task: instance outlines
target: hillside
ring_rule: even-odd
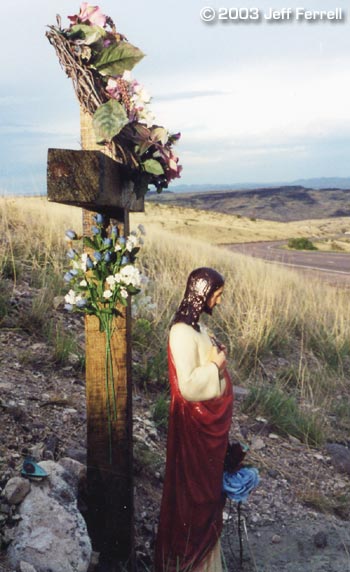
[[[350,216],[350,189],[338,189],[334,188],[322,189],[312,189],[299,186],[282,186],[284,187],[259,188],[248,190],[229,190],[185,193],[164,193],[163,195],[151,194],[148,200],[168,204],[243,216],[281,222],[290,221]]]

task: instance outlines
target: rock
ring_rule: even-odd
[[[29,481],[21,477],[12,477],[7,483],[4,490],[4,495],[6,499],[9,504],[18,504],[23,501],[23,500],[29,492],[31,488],[31,485]]]
[[[20,572],[37,572],[35,568],[30,564],[28,562],[22,561],[21,561],[19,565],[19,568]]]
[[[275,479],[277,478],[279,473],[278,472],[277,470],[273,469],[268,469],[267,473],[270,477]]]
[[[328,542],[326,533],[322,531],[319,531],[319,532],[315,534],[313,539],[314,543],[317,548],[324,548],[327,546]]]
[[[251,445],[252,450],[254,450],[258,451],[266,447],[266,445],[262,438],[258,437],[254,437],[256,438],[253,438]]]
[[[281,543],[281,536],[277,535],[279,534],[274,534],[276,535],[273,535],[271,541],[273,544],[277,544]]]
[[[327,444],[326,449],[331,458],[331,462],[337,471],[350,475],[350,449],[342,445],[338,444]]]
[[[86,449],[81,449],[69,447],[65,450],[65,456],[75,460],[85,465],[87,460],[87,453]]]
[[[29,493],[19,507],[19,512],[21,519],[16,530],[15,538],[8,548],[8,559],[13,568],[18,568],[20,562],[24,561],[32,565],[39,572],[48,572],[48,562],[50,566],[50,572],[87,572],[91,555],[91,543],[87,533],[86,524],[77,507],[77,497],[78,477],[59,464],[52,461],[44,461],[39,464],[48,474],[48,478],[38,482],[33,482]]]
[[[85,479],[87,470],[85,465],[74,459],[72,459],[68,457],[64,457],[59,460],[59,464],[67,471],[72,474],[77,478],[79,482]]]

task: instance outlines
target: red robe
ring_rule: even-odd
[[[229,374],[225,372],[226,387],[223,396],[203,401],[192,402],[184,399],[179,391],[175,365],[169,348],[168,350],[169,376],[171,391],[171,400],[168,433],[166,469],[155,556],[155,572],[182,572],[193,571],[209,554],[218,541],[222,528],[222,512],[225,500],[222,490],[223,465],[228,443],[228,435],[232,417],[233,392]]]

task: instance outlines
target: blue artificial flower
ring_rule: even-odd
[[[74,276],[71,271],[65,273],[63,279],[64,277],[64,281],[69,282],[74,278]]]
[[[77,276],[78,274],[78,270],[74,268],[69,271],[71,275],[72,274],[73,276]]]
[[[97,235],[101,233],[101,230],[97,227],[96,226],[92,226],[91,229],[93,234],[96,235]]]
[[[129,259],[128,256],[123,256],[121,260],[121,265],[124,265],[129,263]]]
[[[104,246],[110,247],[112,244],[112,240],[109,238],[105,238],[103,241]]]
[[[107,263],[111,261],[112,259],[112,253],[108,251],[107,251],[104,256],[105,263],[106,261]]]
[[[223,477],[223,492],[232,500],[238,502],[242,502],[246,501],[249,495],[259,482],[259,473],[257,469],[252,467],[244,467],[233,473],[225,471]]]
[[[82,308],[86,306],[87,305],[87,301],[86,298],[82,298],[76,301],[76,305],[78,308]]]
[[[75,231],[70,229],[66,231],[65,234],[69,239],[73,240],[77,239],[77,235]]]
[[[102,255],[99,251],[95,251],[97,252],[94,252],[93,257],[94,255],[95,260],[100,261],[102,260]]]
[[[116,237],[118,236],[118,227],[114,225],[113,225],[110,232],[111,236]]]
[[[73,305],[71,304],[66,303],[64,306],[64,309],[68,311],[72,311],[73,309]]]
[[[118,240],[119,244],[124,245],[126,244],[126,240],[125,237],[119,237]]]
[[[90,269],[94,268],[94,266],[93,262],[90,257],[89,255],[86,260],[86,266],[89,270]]]
[[[71,248],[67,253],[67,255],[70,259],[74,259],[77,255],[78,254],[77,251]]]
[[[101,225],[104,224],[105,220],[104,214],[98,213],[92,217],[93,219],[96,223]]]

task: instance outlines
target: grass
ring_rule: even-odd
[[[303,411],[297,402],[296,398],[283,392],[279,387],[252,387],[248,395],[243,403],[242,410],[246,413],[255,415],[259,414],[268,419],[274,430],[285,436],[291,435],[310,446],[321,446],[325,439],[322,420],[319,414]]]

